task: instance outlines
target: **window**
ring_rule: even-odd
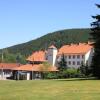
[[[77,61],[77,65],[80,65],[80,61]]]
[[[75,61],[73,61],[73,65],[75,65]]]
[[[67,59],[67,56],[65,56],[65,59]]]
[[[80,55],[77,55],[77,58],[80,58]]]
[[[84,58],[84,55],[82,55],[82,58]]]
[[[71,59],[71,55],[69,55],[69,59]]]
[[[73,59],[75,59],[75,55],[73,55]]]
[[[71,61],[69,61],[68,64],[71,65]]]

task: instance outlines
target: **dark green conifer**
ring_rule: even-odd
[[[92,67],[92,71],[94,76],[100,78],[100,15],[95,15],[97,16],[92,16],[93,20],[94,18],[95,20],[96,21],[91,23],[92,29],[91,28],[92,32],[90,33],[92,37],[93,38],[91,38],[93,42],[94,49],[94,53],[91,66]],[[98,4],[95,5],[99,8],[100,8],[100,5]]]

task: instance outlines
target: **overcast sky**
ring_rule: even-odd
[[[90,23],[94,20],[91,18],[91,14],[92,15],[100,14],[100,10],[96,8],[95,3],[99,3],[100,5],[100,1],[98,0],[0,0],[0,48],[3,48],[17,44],[26,42],[44,35],[45,34],[59,30],[63,29],[80,28],[88,28],[90,27]]]

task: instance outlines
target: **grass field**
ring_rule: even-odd
[[[86,80],[72,79],[68,79],[66,80],[40,80],[24,81],[0,81],[0,100],[100,100],[100,80]]]

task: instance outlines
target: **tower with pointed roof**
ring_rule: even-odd
[[[50,64],[52,64],[52,66],[55,66],[57,53],[57,48],[53,45],[52,45],[48,48],[47,59]]]

